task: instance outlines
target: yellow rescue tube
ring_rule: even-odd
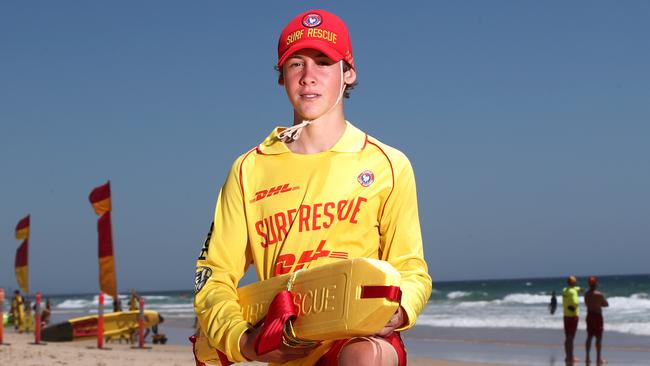
[[[388,262],[364,258],[355,258],[300,271],[294,274],[283,275],[238,288],[239,301],[245,320],[254,325],[260,322],[265,315],[271,302],[277,293],[286,289],[290,278],[294,275],[292,289],[293,301],[298,309],[298,317],[293,326],[296,337],[303,340],[331,340],[376,334],[388,322],[399,306],[399,302],[380,297],[374,298],[363,298],[362,293],[365,286],[400,286],[401,276]],[[211,346],[204,331],[199,330],[194,347],[195,356],[202,362],[210,364],[220,364],[216,349]]]
[[[399,302],[383,298],[363,298],[362,293],[364,287],[375,286],[392,286],[399,287],[401,277],[398,271],[386,261],[364,258],[355,258],[276,277],[239,288],[238,294],[244,317],[250,324],[257,324],[267,312],[269,305],[277,293],[286,289],[290,278],[294,275],[292,292],[293,302],[298,310],[298,317],[293,326],[296,336],[301,339],[315,341],[346,338],[374,334],[381,330],[398,308]]]

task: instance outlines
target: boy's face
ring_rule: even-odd
[[[283,79],[280,83],[284,85],[288,97],[296,113],[306,120],[312,120],[320,117],[330,109],[335,110],[341,107],[332,108],[341,91],[341,69],[340,62],[335,62],[319,51],[311,49],[305,49],[297,52],[288,58],[283,65]],[[344,73],[344,83],[351,84],[356,80],[355,70],[351,69]]]

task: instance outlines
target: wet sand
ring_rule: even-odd
[[[421,356],[465,362],[486,362],[505,365],[550,366],[564,366],[564,335],[561,329],[484,328],[453,328],[416,326],[403,334],[404,340],[411,358]],[[650,365],[650,337],[632,335],[606,331],[603,340],[603,355],[610,365],[645,366]],[[584,365],[586,333],[579,329],[574,342],[575,356],[583,361],[578,365]],[[592,344],[591,356],[593,361],[595,357],[595,351]]]

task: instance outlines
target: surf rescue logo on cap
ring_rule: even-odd
[[[310,14],[305,15],[302,20],[302,24],[304,27],[311,28],[319,26],[322,22],[322,17],[318,14],[314,13],[310,13]]]
[[[366,170],[359,174],[357,178],[358,181],[362,186],[367,187],[371,185],[374,181],[374,176],[373,172],[369,170]]]

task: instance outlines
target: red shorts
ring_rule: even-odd
[[[570,337],[574,337],[576,333],[578,325],[579,319],[579,317],[566,317],[565,315],[564,320],[564,328],[565,336]]]
[[[586,318],[587,328],[587,332],[588,336],[595,336],[599,338],[602,336],[604,328],[604,323],[603,319],[602,314],[588,313]]]
[[[316,366],[338,366],[338,356],[342,348],[350,339],[342,339],[334,342],[332,348],[320,358],[316,364]],[[406,366],[406,360],[407,360],[405,347],[398,332],[393,332],[393,333],[383,338],[393,346],[397,353],[398,361],[398,366]]]

